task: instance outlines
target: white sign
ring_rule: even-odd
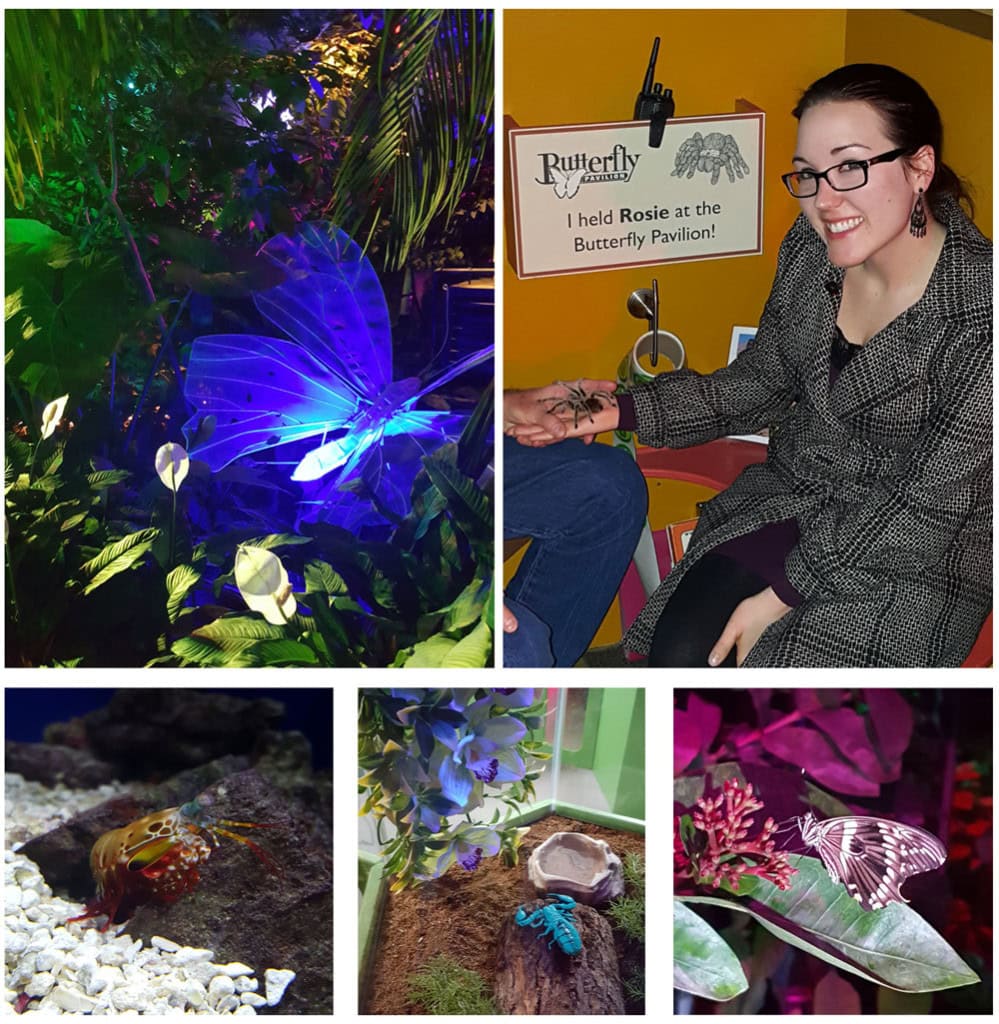
[[[675,262],[740,256],[762,253],[762,193],[764,112],[756,110],[750,113],[670,119],[659,148],[649,147],[649,122],[630,122],[539,128],[512,128],[509,132],[515,268],[520,278],[580,273]]]

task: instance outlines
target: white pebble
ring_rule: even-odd
[[[216,1006],[216,1012],[220,1014],[230,1013],[234,1011],[240,1004],[239,998],[231,994],[220,999]]]
[[[111,994],[111,1004],[119,1011],[135,1010],[140,1012],[146,1010],[150,1003],[150,996],[148,990],[138,985],[129,984],[115,989]]]
[[[268,968],[265,972],[265,992],[267,1005],[274,1006],[279,1003],[287,987],[296,976],[295,971]]]
[[[245,1005],[241,1005],[234,1011],[234,1015],[256,1015],[256,1011],[251,1006]]]
[[[266,1005],[266,999],[255,992],[250,992],[249,991],[242,993],[241,998],[242,1003],[248,1005],[255,1007]]]
[[[67,959],[64,953],[56,949],[48,949],[38,953],[36,959],[36,971],[49,971],[53,973],[59,973],[66,964]]]
[[[38,997],[46,995],[53,987],[55,983],[55,979],[52,973],[46,971],[35,973],[25,987],[24,991],[28,996]]]
[[[5,886],[5,912],[8,913],[21,907],[22,891],[20,887],[14,884]]]
[[[151,945],[166,952],[176,952],[180,950],[181,946],[171,940],[161,936],[154,935],[151,939]]]
[[[259,987],[259,981],[256,977],[240,976],[235,979],[235,991],[239,993],[250,992],[256,992]]]
[[[23,987],[35,972],[36,953],[27,953],[22,956],[17,965],[10,974],[7,980],[9,986],[16,989]]]
[[[208,987],[208,996],[210,1001],[214,1004],[224,997],[232,995],[235,990],[234,983],[232,979],[224,975],[218,975],[213,977]]]
[[[232,978],[235,978],[240,976],[253,974],[254,968],[239,962],[233,962],[223,965],[216,965],[219,972]]]
[[[36,905],[40,899],[39,893],[33,889],[24,889],[21,893],[20,905],[22,909],[27,909]]]
[[[52,933],[52,942],[58,949],[65,950],[72,950],[76,948],[80,940],[73,935],[64,927],[59,926]]]
[[[76,988],[71,986],[64,982],[60,982],[52,991],[49,997],[57,1006],[66,1011],[88,1013],[97,1005],[97,1001]]]
[[[5,953],[8,961],[15,959],[17,955],[23,952],[28,944],[28,939],[26,935],[14,932],[10,932],[6,937],[4,944]]]
[[[189,947],[181,947],[175,954],[174,963],[180,965],[191,963],[204,962],[210,962],[214,955],[211,950]]]
[[[189,979],[183,989],[183,994],[187,1003],[193,1007],[197,1008],[205,1005],[207,1001],[207,992],[204,985],[194,979]]]
[[[99,949],[97,956],[100,963],[110,966],[119,966],[125,962],[125,955],[124,951],[117,947],[109,945]]]
[[[216,966],[209,962],[197,962],[199,963],[188,964],[179,970],[185,976],[196,980],[206,987],[217,973]]]
[[[26,948],[26,952],[38,952],[48,947],[52,940],[52,934],[50,930],[46,928],[38,928],[33,930],[28,944]]]

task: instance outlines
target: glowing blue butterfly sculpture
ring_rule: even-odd
[[[339,229],[320,224],[304,224],[295,236],[277,235],[260,249],[287,277],[282,284],[253,296],[258,310],[292,340],[256,335],[224,334],[199,337],[192,346],[184,392],[196,411],[184,427],[191,455],[208,463],[213,472],[249,454],[314,438],[319,443],[297,459],[290,479],[303,484],[305,512],[301,518],[319,518],[351,528],[383,520],[374,506],[343,486],[360,478],[382,506],[398,516],[407,512],[410,487],[420,459],[459,434],[465,415],[413,409],[418,399],[492,356],[493,345],[486,346],[429,380],[417,377],[393,380],[390,318],[379,279],[358,245]]]

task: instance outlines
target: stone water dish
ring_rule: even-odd
[[[534,850],[528,861],[528,876],[539,896],[556,892],[571,896],[579,902],[592,906],[601,905],[622,895],[624,890],[622,862],[606,842],[575,832],[556,832]]]

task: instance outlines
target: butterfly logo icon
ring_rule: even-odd
[[[562,172],[558,167],[551,167],[551,173],[554,179],[553,187],[557,197],[571,199],[578,193],[582,180],[586,172],[586,167],[579,168],[570,172]]]
[[[252,454],[313,439],[319,442],[293,461],[291,479],[305,486],[306,517],[355,526],[363,518],[386,521],[354,492],[367,488],[391,514],[405,514],[412,479],[421,464],[418,459],[457,437],[466,417],[458,413],[415,409],[418,400],[468,370],[492,359],[492,343],[438,373],[393,380],[391,329],[388,309],[379,279],[362,249],[339,228],[308,222],[293,235],[276,235],[259,252],[284,272],[285,280],[277,286],[253,295],[257,310],[288,337],[283,338],[252,334],[221,334],[198,337],[192,347],[183,393],[196,411],[183,428],[192,456],[208,463],[213,472]]]

